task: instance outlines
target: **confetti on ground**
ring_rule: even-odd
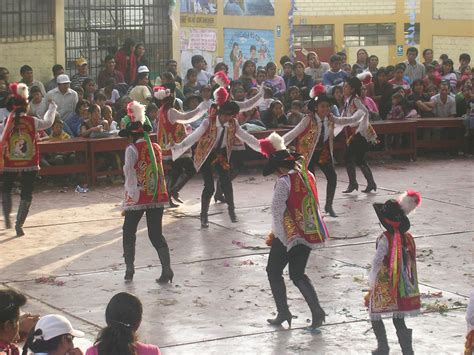
[[[55,286],[64,286],[66,282],[62,281],[56,281],[56,277],[52,276],[44,276],[35,279],[35,283],[41,284],[45,284]]]

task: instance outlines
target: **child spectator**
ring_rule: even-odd
[[[364,105],[369,111],[369,120],[372,121],[376,121],[380,120],[379,110],[377,105],[372,98],[367,96],[367,89],[366,85],[363,85],[361,89],[361,93],[360,97],[362,102]]]
[[[339,112],[342,112],[344,108],[345,103],[344,100],[343,91],[343,87],[341,86],[334,86],[331,93],[331,96],[334,98],[335,104]]]
[[[285,96],[284,107],[285,105],[285,112],[288,112],[291,108],[292,102],[296,100],[302,100],[300,89],[296,86],[292,86],[290,87],[289,87]]]
[[[256,107],[248,111],[240,112],[236,115],[240,125],[246,125],[241,128],[250,131],[255,130],[260,128],[261,126],[264,130],[266,126],[262,123],[260,113],[258,107]],[[259,90],[255,87],[252,87],[249,91],[247,95],[247,99],[251,98],[258,94]],[[254,127],[258,125],[260,127]]]
[[[330,58],[330,70],[325,73],[323,77],[323,83],[326,88],[326,92],[331,93],[334,86],[342,86],[348,77],[348,73],[341,70],[341,57],[337,55],[332,55]]]
[[[93,104],[89,106],[88,112],[90,118],[83,122],[80,128],[80,132],[82,137],[98,138],[105,136],[101,133],[109,131],[109,127],[107,121],[103,120],[101,116],[101,109],[97,104]]]
[[[318,55],[314,52],[308,52],[306,56],[307,62],[307,66],[305,70],[305,74],[310,75],[312,78],[314,84],[322,83],[324,74],[330,69],[329,63],[323,62],[320,61]]]
[[[268,62],[265,68],[266,75],[267,77],[265,82],[268,83],[272,87],[276,89],[276,95],[280,96],[284,94],[286,90],[286,85],[284,79],[280,76],[276,74],[276,70],[277,70],[276,64],[272,62]]]
[[[290,81],[293,76],[293,71],[294,67],[292,62],[290,61],[289,61],[283,64],[283,73],[282,77],[284,80],[285,84],[287,88],[290,86]]]
[[[228,75],[229,69],[228,65],[224,62],[220,62],[216,64],[214,68],[214,74],[220,71],[224,71],[226,75]]]
[[[304,116],[302,112],[303,108],[303,102],[299,100],[295,100],[291,103],[291,107],[287,115],[287,121],[288,125],[295,126],[299,124]]]
[[[29,109],[29,113],[30,115],[38,117],[38,118],[42,119],[48,108],[48,104],[46,99],[43,96],[40,88],[36,86],[33,86],[30,91]]]
[[[79,100],[84,100],[84,89],[82,87],[78,87],[74,89],[73,90],[77,93],[78,99]]]
[[[156,122],[158,122],[159,118],[159,108],[155,103],[151,103],[146,107],[146,111],[145,113],[146,117],[148,117],[151,122],[153,126],[153,131],[156,132],[157,130],[156,126]]]
[[[57,113],[54,122],[51,129],[51,134],[44,139],[50,141],[62,141],[70,139],[70,135],[63,130],[64,124],[60,118],[60,117]],[[44,156],[43,163],[46,162],[45,166],[46,165],[63,165],[67,162],[70,162],[74,160],[75,154],[73,153],[54,153],[52,154],[48,154]]]
[[[264,98],[258,106],[259,110],[262,115],[268,110],[270,106],[275,100],[273,97],[273,91],[272,89],[268,87],[264,87]]]
[[[428,85],[426,88],[426,92],[430,98],[438,94],[438,87],[434,85]]]
[[[395,65],[394,77],[393,79],[388,81],[392,86],[394,91],[398,91],[398,88],[402,88],[404,91],[406,96],[410,95],[411,93],[410,84],[405,80],[404,79],[405,65],[402,63]]]
[[[184,101],[185,97],[181,89],[181,87],[177,87],[176,84],[176,79],[173,73],[169,72],[164,72],[160,74],[161,80],[161,85],[171,84],[176,86],[175,90],[175,94],[176,98],[182,101]]]
[[[120,95],[117,89],[115,89],[116,82],[114,78],[109,78],[105,80],[105,85],[101,90],[100,88],[99,92],[106,96],[106,104],[110,105],[114,105],[120,98]]]
[[[207,63],[202,55],[195,55],[191,58],[191,62],[193,67],[197,72],[197,83],[199,87],[203,86],[204,85],[209,84],[209,81],[212,76],[212,74],[206,71],[207,67]]]
[[[188,70],[186,74],[186,84],[184,85],[183,92],[185,96],[188,96],[194,94],[199,91],[200,88],[197,82],[197,79],[198,71],[192,68]]]
[[[469,64],[471,59],[469,54],[465,53],[462,53],[459,57],[459,64],[460,62],[459,68],[456,72],[457,78],[458,78],[458,82],[462,85],[465,81],[472,78],[471,68]]]
[[[282,101],[276,100],[271,103],[269,108],[264,114],[262,120],[267,129],[277,128],[288,124],[287,119],[284,113]]]
[[[107,97],[102,93],[98,91],[94,94],[94,103],[98,105],[102,110],[105,105],[106,105],[107,101]]]
[[[57,113],[51,129],[51,133],[48,140],[51,141],[58,141],[67,140],[71,138],[69,134],[63,131],[64,124],[62,120],[60,118],[58,114]]]
[[[149,71],[147,67],[141,66],[143,67],[139,67],[136,79],[131,90],[129,91],[129,95],[131,99],[139,102],[144,105],[146,105],[151,102],[152,98],[152,92],[149,86]]]
[[[96,86],[94,80],[90,78],[86,78],[83,82],[82,84],[82,88],[84,91],[83,98],[88,101],[91,103],[94,103],[94,95],[96,91]]]
[[[346,63],[344,64],[342,64],[341,67],[342,71],[346,72],[349,78],[351,76],[352,68],[350,64]]]
[[[451,59],[447,59],[442,62],[441,75],[441,80],[449,83],[450,90],[451,94],[456,92],[457,84],[457,77],[454,71],[453,65],[454,65],[453,61]]]
[[[287,87],[291,86],[295,86],[300,89],[301,95],[304,100],[309,99],[309,92],[313,86],[313,81],[310,75],[305,74],[305,66],[303,62],[297,61],[294,65],[294,76],[289,80],[289,84]]]
[[[116,104],[115,106],[116,110],[115,120],[120,123],[121,122],[123,117],[124,117],[128,114],[127,107],[129,103],[133,101],[129,96],[123,96]]]
[[[232,97],[234,101],[237,101],[242,102],[245,100],[246,96],[246,92],[243,87],[239,86],[236,87],[232,89]]]
[[[161,355],[160,350],[156,345],[145,344],[138,341],[137,332],[142,321],[143,309],[141,301],[135,296],[129,293],[122,292],[113,296],[109,302],[105,312],[105,317],[107,326],[100,331],[95,342],[93,347],[91,347],[86,351],[86,355],[131,354],[133,348],[133,354],[138,355]]]
[[[395,66],[390,65],[385,68],[387,77],[387,82],[393,79],[394,78]]]
[[[407,104],[409,108],[416,111],[420,117],[433,117],[433,112],[432,112],[434,105],[430,100],[430,96],[424,92],[424,87],[423,80],[416,79],[412,84],[412,94],[407,97]]]
[[[390,120],[401,120],[405,118],[404,102],[404,98],[402,93],[400,91],[395,93],[392,96],[392,103],[390,112],[388,113],[386,118]]]
[[[262,85],[266,79],[266,72],[264,68],[261,68],[257,70],[257,78],[256,76],[257,84],[258,86]]]
[[[426,76],[423,80],[423,83],[426,88],[430,85],[434,85],[434,86],[438,87],[441,81],[441,76],[438,71],[437,71],[433,65],[427,65],[426,68]]]
[[[433,110],[435,117],[444,117],[442,118],[451,117],[455,117],[456,113],[456,105],[454,97],[453,98],[449,93],[450,86],[448,81],[442,81],[440,85],[440,93],[431,97],[431,102],[435,103],[434,104],[434,108]]]
[[[107,122],[109,126],[109,132],[118,133],[118,123],[114,120],[112,107],[108,105],[104,105],[104,106],[101,110],[103,120],[107,121]]]
[[[84,100],[79,100],[77,104],[76,103],[75,113],[71,115],[67,118],[65,122],[74,136],[81,136],[81,127],[84,121],[88,120],[89,116],[89,103]]]

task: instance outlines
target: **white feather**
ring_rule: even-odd
[[[268,139],[271,143],[275,149],[277,151],[286,150],[286,146],[285,146],[283,137],[276,133],[277,132],[272,132],[268,138]]]
[[[371,72],[367,70],[368,71],[365,71],[356,75],[357,78],[362,82],[368,77],[372,78],[372,76]]]
[[[138,102],[134,101],[132,107],[131,107],[135,121],[137,122],[141,122],[143,125],[145,122],[145,113],[146,107]]]
[[[19,83],[17,87],[17,94],[24,99],[28,99],[29,93],[28,87],[27,85],[23,83]]]
[[[170,95],[170,89],[162,90],[161,89],[154,92],[154,97],[159,100],[163,100],[164,99]]]
[[[418,205],[418,200],[417,196],[408,196],[407,192],[406,192],[399,196],[398,201],[400,205],[400,206],[405,213],[405,215],[407,215],[416,209]]]

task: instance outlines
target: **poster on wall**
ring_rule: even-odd
[[[224,61],[229,67],[229,75],[231,79],[235,80],[240,77],[243,64],[246,60],[251,60],[255,63],[257,67],[264,66],[269,62],[274,60],[275,47],[274,42],[274,32],[270,30],[236,29],[224,29],[224,41],[225,45],[224,54]]]
[[[197,28],[186,28],[182,27],[180,31],[181,67],[181,76],[184,78],[188,69],[192,68],[191,61],[192,56],[198,54],[203,56],[208,64],[208,70],[212,72],[213,58],[216,54],[217,44],[217,32],[215,29]]]
[[[275,0],[225,0],[224,5],[224,15],[245,16],[274,16],[275,11],[274,6]]]
[[[217,14],[217,0],[180,0],[180,12],[183,13],[208,14]]]

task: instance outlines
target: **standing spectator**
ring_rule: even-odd
[[[387,73],[385,68],[381,67],[378,72],[374,79],[374,90],[373,99],[378,105],[380,117],[384,120],[391,108],[391,100],[393,92],[393,88],[391,84],[387,80],[388,78]]]
[[[93,347],[91,347],[86,351],[86,355],[130,354],[132,354],[131,348],[134,355],[161,355],[160,350],[156,345],[145,344],[138,341],[137,332],[142,322],[143,308],[141,301],[134,295],[125,292],[121,292],[112,297],[107,306],[105,313],[105,317],[107,326],[100,331],[95,342]]]
[[[264,68],[261,68],[257,70],[257,77],[256,75],[257,84],[258,86],[262,85],[265,81],[267,76]]]
[[[262,121],[267,129],[277,128],[288,124],[287,118],[284,112],[282,102],[278,100],[274,100],[270,105],[269,109],[263,114]]]
[[[97,80],[97,84],[99,89],[103,89],[106,85],[106,81],[111,78],[115,79],[115,84],[121,84],[125,82],[124,75],[120,71],[116,70],[116,64],[115,59],[113,55],[107,55],[104,60],[104,64],[105,66],[103,70],[99,72]]]
[[[53,78],[47,83],[45,88],[46,92],[48,92],[57,87],[57,77],[62,74],[64,74],[64,68],[63,66],[59,64],[55,64],[52,68],[53,76]]]
[[[425,49],[422,54],[424,61],[423,65],[424,65],[426,69],[428,65],[433,65],[431,66],[435,67],[439,64],[437,62],[433,60],[434,55],[433,54],[433,50],[431,49]]]
[[[47,95],[46,94],[45,88],[43,84],[40,81],[34,80],[33,69],[28,65],[23,65],[20,69],[20,74],[22,78],[20,82],[25,84],[29,87],[27,88],[30,89],[35,86],[36,86],[40,88],[43,96]]]
[[[323,77],[323,83],[326,89],[327,94],[328,93],[332,92],[332,88],[335,86],[342,86],[348,77],[348,73],[341,70],[341,66],[342,60],[339,55],[332,55],[330,58],[330,70],[325,73]]]
[[[183,101],[185,100],[185,96],[180,88],[177,87],[177,82],[174,76],[171,72],[165,72],[160,74],[161,80],[161,85],[170,84],[175,86],[176,87],[175,91],[175,95],[177,99]]]
[[[304,62],[298,61],[294,65],[294,76],[290,79],[287,87],[294,86],[298,87],[300,89],[302,98],[305,100],[309,99],[309,92],[313,86],[313,81],[311,76],[305,73],[305,67]]]
[[[387,80],[388,81],[392,80],[394,78],[395,66],[389,65],[384,69],[386,70]],[[404,67],[404,71],[406,68],[407,67]]]
[[[5,83],[8,88],[9,82],[9,74],[10,74],[7,68],[3,67],[0,67],[0,80],[6,81],[5,82]]]
[[[193,94],[197,91],[199,91],[200,87],[197,82],[198,71],[195,69],[191,68],[187,70],[186,77],[186,83],[184,86],[183,90],[183,94],[186,96]]]
[[[279,62],[281,67],[281,70],[279,70],[278,74],[282,74],[283,72],[283,68],[285,64],[289,62],[292,63],[292,59],[289,56],[285,55],[281,57]]]
[[[57,81],[58,87],[48,92],[46,96],[46,101],[54,101],[57,106],[57,112],[59,113],[61,120],[65,121],[74,113],[76,106],[78,102],[78,94],[69,87],[71,82],[69,78],[66,74],[62,74],[57,77]]]
[[[407,60],[404,62],[406,66],[405,74],[409,79],[410,83],[417,79],[423,79],[426,74],[426,70],[424,65],[417,62],[416,59],[418,55],[418,49],[414,47],[409,47],[406,52]]]
[[[134,53],[135,55],[136,61],[136,65],[138,69],[140,66],[144,66],[149,67],[149,62],[145,56],[146,50],[144,43],[139,42],[139,43],[136,44]]]
[[[150,103],[152,96],[151,88],[149,86],[149,77],[148,79],[149,72],[148,68],[144,66],[139,67],[137,76],[134,84],[132,89],[130,90],[129,95],[131,99],[139,102],[143,105],[146,105]]]
[[[227,64],[223,62],[218,62],[214,67],[214,74],[215,74],[220,71],[224,71],[226,75],[228,75],[229,69],[228,65]]]
[[[457,117],[461,117],[467,114],[470,109],[470,105],[473,101],[474,103],[474,98],[472,94],[472,85],[465,84],[463,88],[461,92],[460,92],[455,96],[456,108],[456,115]]]
[[[101,89],[100,88],[99,92],[105,95],[107,104],[113,105],[120,99],[120,95],[117,89],[114,88],[116,83],[114,78],[113,77],[109,77],[105,82],[105,86]]]
[[[167,61],[166,66],[166,71],[167,71],[173,74],[174,77],[178,88],[181,89],[183,88],[183,83],[182,78],[178,75],[177,68],[177,61],[173,59],[171,59]]]
[[[436,71],[435,66],[431,65],[427,65],[426,68],[426,76],[423,80],[424,85],[427,89],[428,86],[433,85],[436,87],[438,87],[441,81],[441,76],[437,70]]]
[[[84,80],[89,78],[88,67],[88,63],[86,59],[82,57],[80,57],[75,61],[77,71],[75,75],[71,78],[71,86],[74,90],[80,87],[82,87]]]
[[[266,76],[267,76],[266,81],[266,83],[270,84],[271,86],[277,90],[277,94],[283,95],[284,94],[286,90],[286,86],[284,80],[281,76],[277,75],[276,72],[277,68],[274,62],[268,62],[265,68]]]
[[[405,64],[401,63],[400,63],[395,66],[394,78],[391,80],[389,80],[389,84],[391,84],[394,90],[394,91],[398,91],[399,88],[403,89],[407,97],[411,92],[410,84],[405,80],[404,81]]]
[[[40,88],[36,86],[35,86],[31,88],[30,92],[29,109],[28,114],[39,118],[42,119],[48,108],[48,104],[46,99],[43,96]]]
[[[94,95],[96,91],[96,85],[93,79],[89,78],[86,78],[81,85],[84,91],[83,98],[91,103],[94,103]]]
[[[292,63],[293,62],[287,61],[289,62],[284,63],[282,67],[283,71],[281,72],[283,73],[282,77],[285,83],[285,85],[288,89],[289,85],[289,83],[291,79],[293,76],[293,71],[294,67]]]
[[[424,85],[422,80],[416,79],[412,84],[412,94],[407,97],[407,105],[410,110],[416,110],[420,117],[433,117],[433,110],[434,104],[430,100],[429,94],[424,93]]]
[[[347,56],[345,52],[343,51],[339,51],[341,52],[337,52],[336,55],[338,55],[340,57],[341,61],[341,66],[346,64],[347,62]]]
[[[352,70],[351,72],[352,76],[356,76],[356,75],[361,73],[367,69],[368,65],[368,56],[369,58],[367,51],[362,48],[357,51],[357,58],[356,63],[352,66]]]
[[[194,55],[191,59],[191,63],[194,69],[197,70],[197,82],[200,87],[205,85],[209,83],[209,81],[212,76],[213,75],[205,70],[207,67],[207,63],[202,55]]]
[[[248,60],[244,62],[242,69],[242,74],[239,79],[243,84],[246,91],[248,91],[251,87],[255,86],[257,82],[256,79],[256,66],[254,62],[250,60]]]
[[[377,73],[378,69],[379,58],[375,55],[371,55],[369,58],[369,59],[368,69],[374,78]]]
[[[136,74],[137,68],[136,60],[134,52],[135,50],[135,42],[132,38],[127,38],[124,43],[121,49],[119,49],[115,55],[115,62],[116,64],[115,69],[122,73],[126,83],[129,85],[135,81]]]
[[[441,80],[449,83],[450,88],[450,92],[454,93],[456,92],[457,82],[457,77],[455,73],[454,72],[454,67],[453,69],[454,64],[452,60],[451,59],[447,59],[442,62],[441,75]]]
[[[456,113],[456,107],[455,98],[449,95],[449,89],[450,87],[448,82],[442,81],[440,85],[440,93],[431,97],[431,102],[435,103],[433,111],[435,117],[444,117],[442,118],[451,117],[455,117]]]
[[[84,100],[79,100],[75,108],[75,113],[68,117],[65,121],[66,125],[67,125],[75,138],[81,135],[80,129],[84,121],[89,120],[89,103]]]
[[[317,53],[311,51],[307,53],[306,57],[307,61],[307,66],[304,73],[310,75],[312,79],[314,84],[322,83],[324,74],[330,69],[329,63],[323,62],[320,61]]]

